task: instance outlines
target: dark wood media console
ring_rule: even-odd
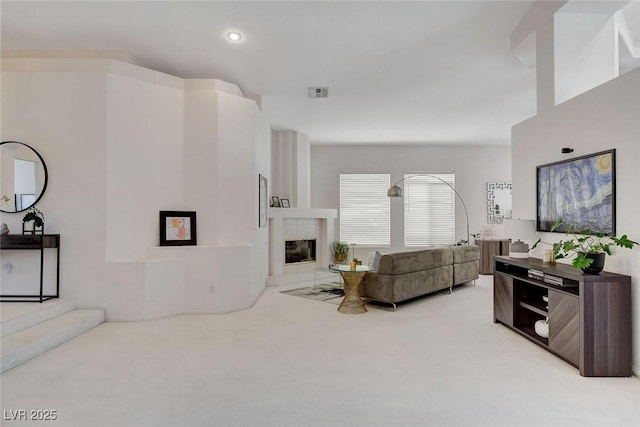
[[[523,259],[497,256],[494,260],[494,322],[502,324],[578,368],[582,376],[631,376],[631,277],[602,271],[599,275],[585,274],[569,265],[561,264],[550,265],[542,263],[541,259],[529,258]],[[548,317],[549,337],[544,339],[535,332],[535,323]],[[562,282],[561,286],[547,281]],[[548,296],[548,303],[542,299]]]

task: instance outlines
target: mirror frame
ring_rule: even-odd
[[[503,223],[504,219],[512,219],[512,214],[496,214],[495,209],[496,206],[495,201],[495,191],[500,190],[508,190],[510,193],[512,189],[512,184],[509,182],[488,182],[487,185],[487,198],[488,202],[487,215],[487,223],[492,224],[499,224]],[[512,212],[512,203],[509,207]]]
[[[2,147],[2,145],[12,143],[19,144],[28,148],[34,152],[40,161],[42,165],[44,172],[44,183],[41,191],[36,199],[32,204],[25,208],[19,210],[9,211],[1,209],[0,208],[0,212],[7,213],[17,213],[25,211],[34,206],[38,203],[44,194],[47,188],[48,182],[48,170],[45,162],[41,155],[34,148],[27,144],[17,141],[2,141],[0,144],[0,150]],[[15,192],[12,196],[15,198]],[[15,199],[14,203],[15,206]]]

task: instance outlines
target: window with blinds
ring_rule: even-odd
[[[455,174],[428,174],[432,176],[412,174],[404,174],[404,244],[408,247],[415,247],[433,245],[449,245],[454,243],[455,237],[455,194],[452,188],[437,178],[441,179],[455,187]]]
[[[390,186],[390,174],[340,174],[340,240],[359,245],[380,247],[390,245],[390,202],[387,192]]]

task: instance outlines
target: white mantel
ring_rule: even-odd
[[[335,209],[302,208],[270,208],[268,212],[269,219],[299,218],[322,219],[337,219],[337,210]]]
[[[312,275],[316,268],[328,265],[330,260],[329,245],[334,235],[334,221],[337,217],[337,209],[299,208],[270,208],[268,213],[269,219],[269,276],[267,280],[267,285],[271,286],[308,280],[312,280]],[[316,236],[304,235],[305,238],[316,237],[316,262],[293,268],[285,267],[285,236],[285,228],[284,224],[287,219],[302,220],[316,220],[319,224],[319,231]],[[309,228],[317,229],[315,225]]]

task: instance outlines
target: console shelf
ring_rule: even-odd
[[[43,302],[55,298],[59,298],[60,268],[60,234],[24,234],[22,235],[16,234],[0,236],[0,250],[35,250],[39,251],[39,281],[38,294],[0,294],[0,301],[5,302]],[[56,287],[55,294],[44,294],[43,286],[44,262],[44,257],[45,249],[56,249]]]
[[[496,256],[494,260],[494,322],[502,324],[578,368],[582,376],[631,376],[631,277],[607,272],[596,275],[585,274],[569,265],[561,264],[551,265],[543,264],[541,260],[533,258],[522,259]],[[539,336],[535,330],[535,322],[546,319],[549,324],[549,338]],[[550,283],[544,280],[561,282],[562,286]]]
[[[540,304],[530,304],[523,301],[519,302],[520,307],[526,309],[543,316],[548,316],[548,312],[546,308],[541,306]]]

